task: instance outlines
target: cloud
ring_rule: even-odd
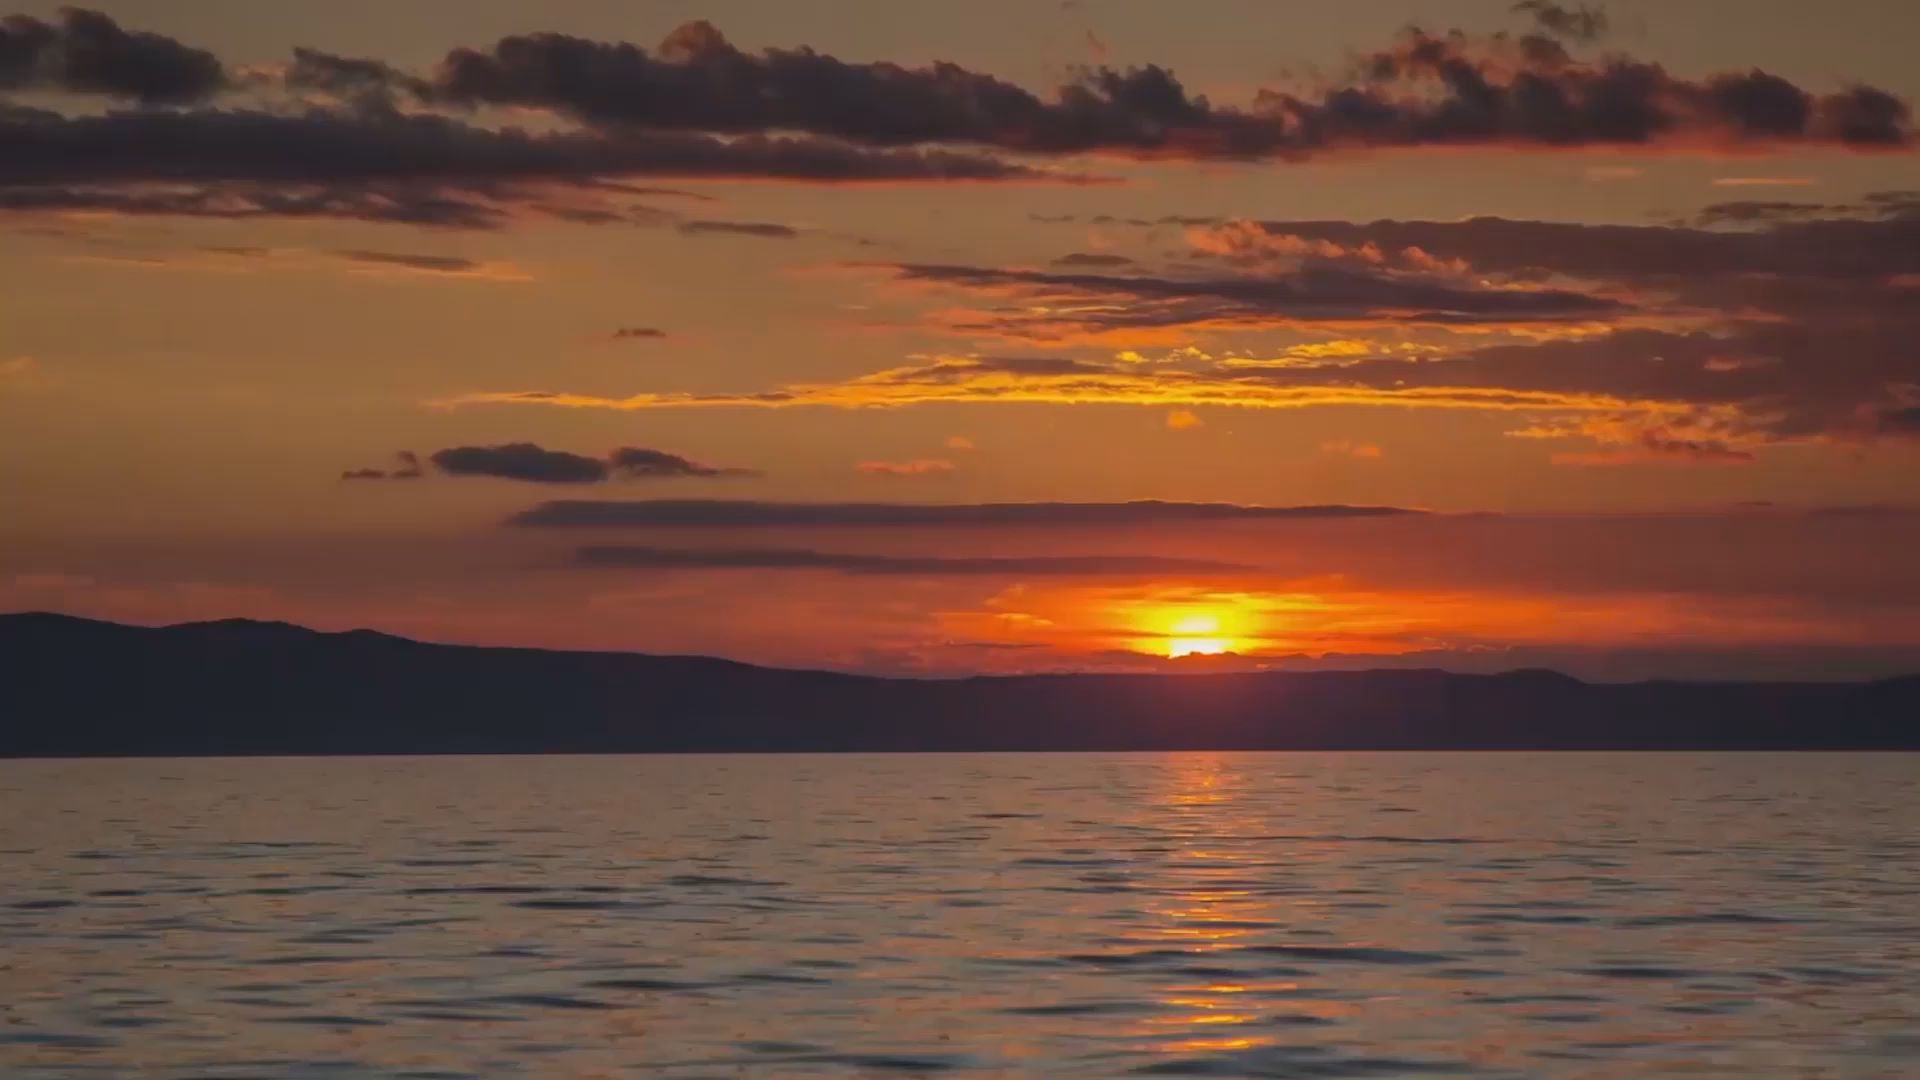
[[[954,334],[1042,342],[1071,342],[1108,335],[1125,338],[1156,329],[1206,330],[1274,328],[1304,324],[1383,323],[1458,326],[1609,320],[1627,313],[1627,305],[1612,298],[1549,286],[1484,287],[1474,281],[1311,259],[1295,267],[1224,275],[1113,274],[1056,272],[1007,267],[906,263],[877,266],[900,282],[955,291],[1001,305],[984,311],[963,311],[949,317],[944,328]]]
[[[392,106],[395,94],[424,95],[430,92],[430,82],[410,75],[379,59],[345,57],[310,48],[296,46],[293,50],[294,58],[281,75],[286,86],[296,91],[320,91],[337,99],[355,101],[368,110]]]
[[[855,470],[864,474],[901,477],[910,476],[921,476],[950,473],[957,468],[951,460],[936,458],[921,458],[902,461],[865,461],[855,464]]]
[[[64,7],[53,24],[24,14],[0,18],[0,90],[48,90],[131,99],[147,105],[176,104],[204,100],[230,87],[231,77],[214,54],[156,33],[124,30],[111,18],[98,12]]]
[[[590,546],[577,549],[576,560],[582,566],[650,570],[742,570],[821,571],[868,575],[1069,576],[1078,578],[1222,575],[1245,571],[1245,566],[1212,560],[1140,555],[968,556],[858,554],[800,549],[674,549],[628,546]]]
[[[1696,213],[1692,223],[1705,228],[1730,225],[1739,226],[1795,220],[1813,220],[1831,217],[1849,212],[1847,207],[1834,204],[1784,200],[1733,200],[1709,204]]]
[[[1879,433],[1920,438],[1920,404],[1883,409],[1874,415],[1875,429]]]
[[[1045,174],[977,155],[943,150],[875,151],[808,137],[749,136],[727,140],[694,133],[558,131],[536,133],[514,128],[487,128],[432,114],[374,114],[312,108],[297,113],[209,109],[157,112],[117,112],[69,117],[46,113],[0,113],[0,180],[13,185],[257,181],[328,183],[429,181],[481,190],[488,184],[541,181],[581,184],[629,176],[786,179],[818,182],[1040,179]]]
[[[400,451],[395,454],[396,466],[387,469],[363,468],[342,471],[340,479],[348,481],[371,480],[407,480],[420,478],[423,474],[420,461],[417,455],[410,451]]]
[[[511,263],[478,261],[462,257],[363,250],[342,250],[331,253],[335,257],[357,265],[366,272],[403,274],[500,282],[524,282],[532,280],[532,274]]]
[[[1238,355],[1217,358],[1201,352],[1151,363],[1054,358],[938,356],[832,383],[796,383],[745,393],[662,392],[613,397],[550,391],[491,391],[458,395],[436,403],[448,407],[490,404],[629,410],[672,408],[886,408],[928,404],[1073,403],[1196,409],[1200,407],[1297,408],[1336,405],[1517,411],[1549,416],[1632,414],[1644,427],[1685,421],[1743,453],[1756,443],[1822,439],[1861,442],[1876,433],[1870,412],[1902,404],[1899,386],[1920,386],[1920,361],[1911,344],[1920,333],[1920,311],[1896,282],[1740,277],[1736,291],[1748,306],[1717,328],[1680,330],[1622,328],[1558,339],[1423,346],[1364,355],[1306,350],[1268,360]],[[1688,279],[1676,287],[1710,291],[1713,279]],[[1859,258],[1832,249],[1816,258]],[[1764,304],[1780,309],[1777,317],[1760,317]]]
[[[1328,130],[1330,139],[1373,145],[1510,143],[1564,147],[1615,144],[1702,146],[1742,143],[1815,142],[1863,148],[1904,145],[1912,131],[1908,103],[1882,90],[1861,84],[1820,96],[1758,68],[1690,80],[1672,75],[1661,66],[1616,54],[1594,62],[1576,60],[1555,39],[1538,36],[1476,38],[1456,32],[1436,36],[1412,29],[1397,44],[1365,57],[1366,84],[1335,89],[1310,102],[1284,96],[1268,104]],[[1535,11],[1560,10],[1543,4]]]
[[[741,394],[644,393],[622,398],[544,391],[471,392],[431,403],[438,406],[521,405],[630,411],[665,408],[882,408],[939,403],[1028,403],[1297,408],[1331,405],[1425,407],[1509,410],[1617,410],[1634,406],[1631,399],[1574,390],[1509,388],[1499,384],[1524,363],[1477,364],[1472,354],[1457,360],[1391,359],[1352,364],[1296,365],[1268,368],[1209,361],[1190,367],[1063,360],[1048,368],[1020,358],[936,358],[926,363],[881,371],[837,383],[789,385],[773,390]]]
[[[1583,42],[1598,39],[1607,33],[1609,21],[1604,9],[1583,4],[1567,7],[1548,0],[1520,0],[1513,5],[1512,11],[1529,13],[1540,30],[1554,36]]]
[[[543,503],[509,517],[507,524],[524,527],[762,528],[831,527],[879,528],[1073,526],[1101,527],[1250,520],[1307,520],[1365,518],[1416,515],[1424,512],[1400,507],[1336,505],[1276,506],[1148,501],[1121,503],[1071,503],[1049,502],[960,504],[766,502],[733,500],[671,500],[603,501],[560,500]]]
[[[1487,217],[1450,221],[1384,220],[1365,222],[1318,220],[1262,221],[1256,226],[1271,236],[1330,243],[1342,250],[1359,251],[1370,245],[1386,253],[1416,249],[1442,260],[1459,259],[1475,272],[1527,277],[1549,275],[1588,279],[1677,280],[1747,274],[1769,274],[1817,277],[1876,277],[1920,267],[1920,197],[1908,202],[1906,192],[1878,192],[1848,207],[1847,215],[1879,220],[1825,220],[1783,223],[1759,232],[1729,232],[1679,226],[1594,225]]]
[[[547,449],[526,441],[494,445],[453,447],[434,452],[427,460],[444,475],[459,477],[485,477],[546,484],[588,484],[624,479],[758,477],[754,470],[708,466],[665,451],[631,447],[616,448],[603,458]],[[409,479],[422,475],[419,459],[410,452],[399,453],[400,467],[392,470],[356,469],[342,473],[344,480]]]
[[[1130,371],[1119,365],[1078,378],[1014,377],[989,361],[963,360],[876,373],[838,388],[788,387],[796,401],[963,399],[970,394],[1012,400],[1063,399],[1069,396],[1152,405],[1217,403],[1268,406],[1342,403],[1464,406],[1472,389],[1485,407],[1510,407],[1525,400],[1544,410],[1638,410],[1659,424],[1701,409],[1720,413],[1717,439],[1744,453],[1754,442],[1870,438],[1874,412],[1900,403],[1899,386],[1920,385],[1920,314],[1909,283],[1920,280],[1920,195],[1882,190],[1850,202],[1741,201],[1711,205],[1701,216],[1716,227],[1593,225],[1487,218],[1458,221],[1277,221],[1226,224],[1196,231],[1203,252],[1254,275],[1320,258],[1393,276],[1404,266],[1427,264],[1442,281],[1468,280],[1490,290],[1550,282],[1577,294],[1616,299],[1637,309],[1634,316],[1529,340],[1515,323],[1508,342],[1421,340],[1412,333],[1394,349],[1356,356],[1294,353],[1265,362],[1252,357]],[[996,317],[1029,323],[1038,316],[1017,310]],[[1057,293],[1091,302],[1096,292]],[[938,387],[958,382],[965,390],[943,394]]]
[[[1094,253],[1074,252],[1052,259],[1051,265],[1064,268],[1113,268],[1131,265],[1136,261],[1128,257],[1111,253]]]
[[[1357,442],[1350,440],[1338,440],[1320,443],[1318,449],[1320,454],[1335,457],[1343,457],[1361,460],[1379,460],[1385,456],[1380,447],[1371,443]]]
[[[64,116],[50,111],[0,108],[0,210],[226,217],[328,217],[458,228],[498,228],[524,216],[593,223],[657,219],[658,212],[611,201],[646,189],[622,183],[632,177],[777,180],[808,183],[928,183],[1078,179],[955,149],[866,149],[818,137],[755,135],[727,138],[684,132],[545,130],[479,127],[444,115],[307,106],[286,111],[205,108]]]
[[[1814,186],[1818,181],[1810,177],[1733,176],[1716,178],[1711,181],[1711,185],[1717,187],[1799,187]]]
[[[597,483],[608,479],[609,467],[604,460],[562,451],[548,450],[531,443],[511,443],[491,446],[471,446],[443,449],[430,456],[432,464],[443,473],[454,476],[480,476],[540,483]]]
[[[943,445],[950,450],[963,451],[971,451],[977,449],[974,441],[966,436],[954,435],[947,438]]]
[[[1770,224],[1794,221],[1811,223],[1812,230],[1819,230],[1821,222],[1852,219],[1865,221],[1920,222],[1920,192],[1904,191],[1871,192],[1856,202],[1814,202],[1791,200],[1736,200],[1713,203],[1698,211],[1694,223],[1700,226]]]
[[[845,61],[809,48],[739,50],[708,22],[685,23],[653,49],[545,32],[504,38],[485,48],[454,48],[430,74],[409,73],[385,61],[297,48],[279,76],[231,70],[215,55],[154,33],[125,31],[103,14],[70,10],[54,23],[15,15],[0,29],[0,87],[106,94],[144,107],[75,114],[0,104],[0,213],[86,212],[228,218],[332,218],[448,228],[497,228],[528,217],[589,224],[658,220],[661,212],[621,199],[689,192],[628,183],[635,178],[756,179],[808,183],[1094,182],[1097,178],[1011,160],[1015,156],[1102,154],[1157,160],[1293,160],[1354,147],[1627,147],[1716,151],[1729,146],[1829,145],[1875,150],[1907,145],[1912,127],[1909,103],[1871,85],[1818,93],[1756,68],[1689,79],[1624,55],[1576,58],[1562,41],[1592,37],[1603,21],[1593,8],[1523,3],[1547,34],[1409,33],[1361,57],[1344,80],[1262,89],[1243,107],[1212,104],[1160,66],[1082,68],[1046,95],[949,62],[916,68],[885,61]],[[748,222],[688,228],[782,237],[781,227]],[[534,111],[529,129],[477,123]],[[250,107],[216,108],[221,94]]]
[[[761,475],[757,470],[703,465],[681,456],[653,449],[624,447],[614,450],[606,459],[612,472],[623,476],[640,478],[673,477],[713,478],[718,477],[755,477]]]
[[[247,245],[203,245],[195,247],[155,253],[87,254],[61,256],[68,260],[147,269],[211,270],[221,272],[250,272],[257,269],[344,270],[357,275],[521,283],[533,280],[533,274],[515,263],[421,253],[393,252],[358,249],[316,250],[297,248],[275,248]]]
[[[1172,430],[1186,430],[1205,425],[1204,421],[1196,414],[1190,410],[1184,409],[1177,409],[1168,413],[1165,419],[1165,426]]]
[[[610,336],[613,340],[655,340],[664,338],[668,336],[664,330],[658,328],[634,326],[617,328]]]
[[[681,223],[677,228],[681,233],[691,235],[737,235],[763,238],[792,239],[799,237],[799,231],[789,226],[773,223],[728,221],[720,220],[692,220]]]
[[[1551,461],[1556,465],[1611,466],[1662,463],[1726,464],[1747,464],[1756,459],[1752,452],[1734,447],[1723,439],[1679,437],[1659,426],[1641,431],[1633,444],[1621,449],[1552,455]]]
[[[191,217],[230,220],[267,219],[334,219],[452,229],[494,229],[520,214],[535,216],[545,212],[530,204],[516,209],[509,199],[473,192],[458,192],[430,184],[309,184],[250,181],[180,185],[152,184],[0,187],[0,213],[30,214],[104,214],[135,217]]]
[[[1049,96],[949,62],[915,68],[888,62],[847,61],[810,49],[740,50],[709,22],[688,22],[652,49],[549,32],[505,37],[487,49],[460,48],[448,53],[421,97],[438,104],[546,109],[596,127],[736,133],[805,132],[873,145],[962,144],[1030,154],[1113,153],[1152,158],[1288,158],[1336,147],[1516,144],[1545,147],[1811,142],[1861,146],[1894,145],[1907,140],[1910,117],[1905,101],[1863,84],[1820,96],[1759,69],[1687,79],[1623,55],[1577,60],[1559,39],[1580,43],[1601,35],[1606,19],[1599,9],[1527,0],[1516,7],[1532,15],[1543,33],[1481,36],[1410,31],[1394,45],[1363,56],[1354,79],[1313,88],[1261,89],[1247,108],[1223,107],[1191,93],[1163,66],[1081,68]]]
[[[1653,464],[1747,464],[1757,459],[1750,447],[1760,441],[1730,422],[1725,414],[1698,412],[1691,414],[1677,414],[1666,420],[1652,420],[1632,414],[1592,414],[1571,422],[1537,425],[1506,432],[1510,437],[1558,440],[1581,438],[1600,444],[1598,450],[1554,453],[1550,459],[1555,465],[1610,466]]]

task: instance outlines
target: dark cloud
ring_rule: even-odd
[[[1695,310],[1699,330],[1626,329],[1585,339],[1499,346],[1438,356],[1427,364],[1372,359],[1341,368],[1339,377],[1377,386],[1446,384],[1608,395],[1622,400],[1731,408],[1739,435],[1765,440],[1829,436],[1856,438],[1872,434],[1872,414],[1896,403],[1900,386],[1920,386],[1920,215],[1909,192],[1883,192],[1839,207],[1827,218],[1803,205],[1746,207],[1741,229],[1706,229],[1675,226],[1595,226],[1482,218],[1456,222],[1266,222],[1268,234],[1394,253],[1417,249],[1429,258],[1461,261],[1473,275],[1523,281],[1569,281],[1656,299],[1670,307]],[[1325,378],[1331,372],[1275,372],[1270,379]]]
[[[1371,244],[1387,253],[1416,249],[1441,260],[1461,259],[1475,271],[1535,277],[1558,275],[1594,279],[1653,280],[1722,279],[1739,274],[1845,279],[1870,279],[1920,271],[1920,216],[1903,217],[1904,204],[1882,193],[1874,220],[1830,219],[1772,221],[1762,230],[1714,230],[1676,226],[1593,225],[1482,217],[1456,221],[1267,221],[1259,224],[1270,235],[1324,241],[1355,249]]]
[[[749,133],[797,130],[875,145],[968,144],[1026,153],[1116,152],[1150,157],[1251,158],[1296,156],[1331,147],[1522,143],[1548,146],[1745,141],[1797,141],[1888,146],[1906,141],[1911,120],[1905,101],[1866,85],[1820,96],[1758,69],[1685,80],[1656,65],[1617,55],[1591,62],[1574,59],[1557,38],[1585,41],[1604,31],[1605,15],[1595,8],[1522,2],[1545,33],[1518,36],[1408,33],[1400,43],[1363,57],[1356,80],[1311,91],[1262,90],[1247,110],[1217,105],[1187,91],[1165,67],[1083,68],[1047,98],[1005,80],[944,62],[916,69],[889,62],[848,62],[807,48],[741,51],[708,22],[687,22],[654,48],[547,33],[505,37],[486,49],[460,48],[447,55],[422,96],[430,102],[545,108],[603,128]]]
[[[98,12],[66,7],[53,24],[23,14],[0,18],[0,89],[50,90],[131,99],[146,104],[176,104],[203,100],[229,87],[231,79],[220,60],[211,53],[155,33],[125,30],[109,17]]]
[[[657,328],[636,326],[634,327],[622,327],[615,330],[610,337],[615,340],[660,339],[667,337],[666,331]]]
[[[1920,219],[1920,190],[1894,190],[1870,193],[1864,197],[1862,204],[1870,208],[1871,212],[1880,216],[1909,220]]]
[[[1670,463],[1711,464],[1747,464],[1755,460],[1754,453],[1734,446],[1725,439],[1676,435],[1663,427],[1653,426],[1641,429],[1626,438],[1611,441],[1606,449],[1589,452],[1555,454],[1552,459],[1557,464],[1588,466],[1613,466]]]
[[[1122,255],[1107,253],[1092,253],[1074,252],[1051,260],[1051,265],[1064,268],[1109,268],[1133,265],[1134,260]]]
[[[652,54],[633,44],[602,42],[552,33],[505,37],[486,50],[457,49],[447,55],[435,76],[435,100],[472,104],[551,108],[592,124],[608,127],[748,133],[778,130],[804,131],[876,145],[970,143],[1032,152],[1063,152],[1114,148],[1149,149],[1169,144],[1170,132],[1189,131],[1218,138],[1244,128],[1251,151],[1275,139],[1269,123],[1244,114],[1214,112],[1203,99],[1191,99],[1162,68],[1090,71],[1049,102],[1014,84],[946,62],[914,69],[887,62],[846,62],[810,49],[771,49],[756,55],[734,48],[715,27],[703,21],[686,23],[667,36]]]
[[[1693,219],[1694,224],[1704,227],[1727,225],[1746,226],[1795,221],[1814,221],[1828,219],[1920,220],[1920,192],[1906,191],[1871,192],[1855,203],[1821,203],[1785,200],[1740,200],[1715,203],[1703,208]]]
[[[529,131],[478,127],[441,115],[313,107],[298,112],[204,109],[69,116],[33,109],[0,109],[0,210],[23,212],[87,211],[228,218],[323,217],[458,228],[495,228],[523,215],[591,223],[659,220],[661,211],[610,202],[614,197],[658,190],[623,183],[629,177],[750,178],[813,183],[1074,180],[981,155],[942,149],[875,150],[808,136],[750,136],[728,139],[682,132]]]
[[[668,452],[643,448],[623,447],[612,451],[607,460],[610,470],[615,473],[636,478],[671,477],[751,477],[760,475],[756,470],[707,466]]]
[[[532,443],[520,442],[486,446],[452,447],[435,452],[429,459],[438,471],[451,476],[478,476],[538,483],[565,484],[597,483],[622,479],[747,477],[760,475],[753,470],[707,466],[664,451],[631,447],[619,447],[602,458],[546,449]]]
[[[888,266],[901,280],[945,286],[1022,302],[953,327],[957,330],[1040,340],[1127,328],[1237,324],[1255,326],[1292,322],[1372,322],[1385,319],[1432,324],[1462,324],[1607,319],[1627,310],[1618,300],[1560,288],[1503,289],[1482,287],[1470,282],[1341,266],[1320,260],[1278,273],[1199,277],[1073,273],[941,264],[899,264]]]
[[[622,184],[618,185],[610,185],[625,194],[646,197],[668,198],[703,203],[712,203],[720,201],[716,196],[674,188]]]
[[[539,181],[586,184],[635,175],[839,181],[1000,180],[1041,177],[1030,169],[971,154],[949,151],[874,151],[808,137],[750,137],[726,140],[690,133],[529,132],[512,128],[490,129],[428,114],[367,114],[315,108],[299,113],[207,109],[62,117],[43,113],[0,115],[0,185],[75,185],[142,182],[280,181],[298,183],[433,181],[455,185]]]
[[[1091,555],[992,557],[893,555],[831,552],[806,549],[675,549],[629,546],[591,546],[578,549],[575,558],[582,566],[655,570],[751,570],[824,571],[869,575],[1066,576],[1079,578],[1227,574],[1247,571],[1247,566],[1210,560],[1138,555]]]
[[[1920,405],[1884,409],[1875,416],[1877,430],[1882,433],[1901,436],[1920,437]]]
[[[429,461],[440,471],[451,476],[478,476],[541,483],[597,483],[606,480],[609,474],[608,464],[601,459],[560,451],[545,449],[535,444],[522,442],[487,446],[468,446],[443,449],[432,454]]]
[[[395,454],[396,466],[387,469],[365,468],[344,471],[341,475],[341,480],[407,480],[420,478],[423,474],[418,456],[410,451],[400,451]]]
[[[1616,55],[1591,63],[1573,59],[1558,41],[1540,36],[1477,38],[1457,32],[1435,35],[1412,29],[1395,46],[1371,54],[1363,60],[1364,81],[1307,99],[1287,94],[1265,94],[1266,108],[1295,120],[1314,142],[1381,146],[1511,143],[1555,146],[1753,142],[1815,142],[1867,148],[1905,144],[1912,131],[1908,103],[1876,88],[1861,85],[1819,96],[1758,68],[1689,80],[1672,75],[1659,65]]]
[[[682,234],[697,235],[707,234],[736,235],[766,238],[791,239],[799,236],[798,230],[786,225],[774,223],[730,221],[720,220],[692,220],[680,223],[678,229]]]
[[[1844,205],[1782,200],[1735,200],[1715,203],[1702,208],[1694,217],[1693,223],[1703,227],[1730,225],[1750,225],[1758,223],[1826,218],[1847,213],[1851,208]]]
[[[1657,427],[1641,432],[1640,445],[1651,453],[1659,456],[1676,457],[1697,461],[1746,463],[1755,459],[1753,453],[1732,447],[1727,441],[1719,439],[1677,437]]]
[[[0,31],[0,87],[70,89],[154,104],[195,104],[235,87],[292,95],[257,109],[144,109],[82,116],[0,105],[0,212],[86,211],[177,216],[335,218],[459,228],[496,228],[524,214],[589,224],[661,219],[660,211],[611,203],[613,195],[688,193],[626,184],[634,177],[759,178],[803,182],[1088,181],[1003,160],[993,153],[1112,153],[1151,158],[1291,159],[1341,147],[1667,145],[1803,142],[1882,148],[1906,143],[1912,126],[1908,103],[1867,85],[1819,95],[1757,69],[1690,80],[1624,56],[1576,60],[1555,37],[1409,33],[1394,45],[1362,57],[1351,78],[1325,87],[1262,90],[1246,109],[1213,105],[1159,66],[1081,69],[1048,96],[957,65],[844,61],[806,48],[740,51],[708,23],[686,23],[653,49],[544,33],[505,38],[486,49],[455,49],[430,76],[405,72],[384,61],[297,48],[280,84],[232,75],[214,55],[155,34],[126,31],[98,13],[71,10],[54,23],[16,15]],[[586,127],[479,127],[448,111],[494,105],[552,110]],[[1594,9],[1533,2],[1522,7],[1558,36],[1585,37],[1600,21]],[[784,225],[688,222],[687,231],[787,236]]]
[[[341,250],[332,254],[347,261],[378,266],[394,267],[416,272],[444,274],[467,274],[483,270],[485,265],[469,258],[411,253],[403,253],[366,250]]]
[[[415,78],[378,59],[344,57],[305,47],[294,47],[294,61],[286,69],[284,79],[287,86],[298,91],[314,90],[373,108],[390,101],[394,93],[399,92],[418,97],[430,93],[430,85],[426,80]]]
[[[505,224],[517,213],[542,211],[537,204],[514,205],[474,191],[457,192],[428,183],[363,185],[342,183],[321,185],[257,181],[183,185],[59,186],[0,187],[0,213],[105,213],[128,216],[193,217],[234,220],[269,218],[334,219],[452,229],[493,229]]]
[[[613,526],[673,528],[912,527],[1073,526],[1107,527],[1148,524],[1373,517],[1418,514],[1422,511],[1395,507],[1338,505],[1274,506],[1179,502],[926,504],[882,503],[796,503],[726,500],[562,501],[546,502],[508,518],[509,525],[536,527],[580,527]]]
[[[1607,13],[1601,8],[1582,4],[1569,7],[1547,0],[1519,0],[1511,10],[1530,15],[1541,32],[1581,42],[1596,40],[1606,34],[1609,24]]]

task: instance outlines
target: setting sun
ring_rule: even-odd
[[[1174,659],[1197,655],[1220,655],[1228,652],[1228,642],[1220,636],[1221,620],[1217,615],[1202,613],[1180,617],[1172,624],[1167,645],[1167,655]]]

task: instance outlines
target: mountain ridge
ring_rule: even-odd
[[[427,643],[370,630],[319,631],[289,623],[233,619],[146,628],[45,612],[0,614],[0,756],[219,754],[1295,749],[1920,749],[1920,675],[1857,683],[1695,682],[1590,683],[1547,668],[1472,675],[1433,669],[1304,672],[1066,673],[917,679],[759,666],[721,658]]]

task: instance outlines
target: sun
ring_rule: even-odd
[[[1219,635],[1222,620],[1215,614],[1199,613],[1182,616],[1172,623],[1167,641],[1168,657],[1175,659],[1191,656],[1203,656],[1222,655],[1228,651],[1228,642]]]

